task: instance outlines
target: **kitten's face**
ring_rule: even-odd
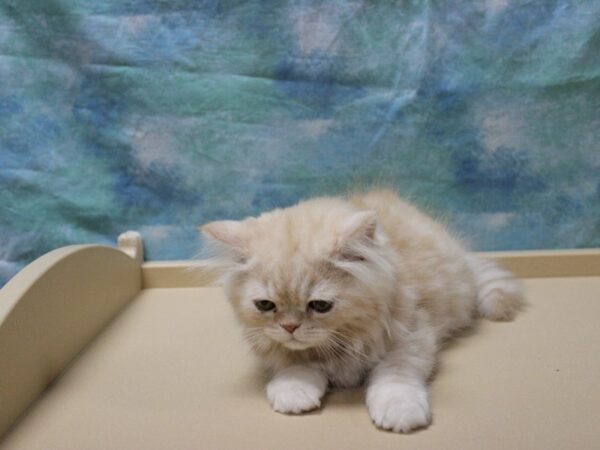
[[[348,275],[323,261],[303,262],[296,260],[293,265],[285,270],[269,270],[269,264],[264,265],[258,260],[249,261],[251,268],[226,290],[238,316],[246,327],[247,335],[250,341],[258,346],[266,345],[267,339],[292,350],[301,350],[314,347],[326,347],[343,338],[344,333],[349,332],[348,327],[357,326],[366,309],[370,309],[365,297],[360,298],[348,291],[354,284]]]
[[[241,222],[214,222],[203,227],[205,234],[221,245],[221,255],[226,274],[224,278],[225,291],[238,317],[245,327],[246,335],[256,349],[265,351],[278,346],[291,350],[320,349],[326,352],[354,336],[373,332],[372,327],[380,327],[386,308],[386,297],[392,290],[393,277],[385,266],[387,255],[381,236],[376,235],[376,219],[373,213],[356,211],[334,204],[313,202],[247,219]]]

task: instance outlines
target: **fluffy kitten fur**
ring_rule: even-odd
[[[279,209],[240,221],[219,221],[205,225],[202,230],[216,248],[216,255],[209,261],[219,270],[226,293],[253,349],[273,375],[265,391],[274,410],[283,413],[299,413],[318,408],[328,386],[352,387],[366,381],[366,403],[373,422],[379,427],[399,432],[406,432],[429,424],[431,417],[427,385],[440,345],[452,332],[469,326],[478,314],[492,320],[511,320],[523,302],[519,281],[490,261],[469,253],[439,224],[399,198],[393,191],[381,190],[346,198],[324,197],[305,201],[287,209]],[[308,304],[314,300],[323,300],[334,306],[328,312],[318,312]],[[273,310],[259,311],[255,300],[268,300],[274,303]]]

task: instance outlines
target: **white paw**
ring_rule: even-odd
[[[299,369],[295,370],[289,370],[284,373],[277,376],[267,385],[266,389],[267,397],[273,409],[278,412],[288,414],[297,414],[319,408],[321,403],[320,399],[323,395],[326,387],[326,380],[317,374],[311,373],[309,369]]]
[[[397,432],[408,432],[417,428],[427,426],[431,420],[431,416],[427,392],[425,388],[403,384],[381,384],[383,385],[372,386],[368,389],[367,396],[367,404],[370,416],[373,422],[380,428]]]
[[[296,414],[315,409],[320,407],[320,391],[313,386],[299,381],[292,381],[285,383],[277,383],[271,382],[267,387],[267,396],[274,410],[281,413],[292,414]]]

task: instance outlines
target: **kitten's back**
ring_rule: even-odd
[[[414,283],[421,299],[421,304],[431,312],[435,323],[444,324],[449,329],[460,328],[461,323],[468,324],[469,318],[475,308],[480,315],[492,320],[511,320],[524,303],[521,284],[511,273],[499,268],[495,262],[469,253],[442,225],[401,199],[391,190],[377,190],[355,195],[349,199],[351,203],[361,209],[370,209],[377,213],[379,222],[390,241],[391,246],[396,250],[402,262],[405,273],[401,274],[405,283]]]
[[[451,236],[442,225],[399,197],[394,191],[386,189],[369,191],[365,193],[352,196],[349,201],[358,208],[372,210],[377,213],[379,223],[395,248],[399,251],[409,252],[434,251],[441,251],[440,246],[445,244],[448,248],[444,251],[462,251],[462,248],[456,239]]]

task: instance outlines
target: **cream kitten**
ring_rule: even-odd
[[[305,201],[287,209],[279,209],[240,221],[211,222],[201,229],[218,250],[210,262],[221,271],[225,291],[253,349],[273,375],[265,390],[274,411],[294,414],[318,408],[328,386],[351,387],[367,381],[366,402],[372,421],[379,427],[399,432],[406,432],[429,424],[431,419],[427,382],[436,361],[436,354],[443,340],[453,332],[470,325],[477,314],[493,320],[511,320],[523,302],[519,281],[490,261],[468,253],[437,223],[389,191],[375,191],[347,198],[324,197]]]

